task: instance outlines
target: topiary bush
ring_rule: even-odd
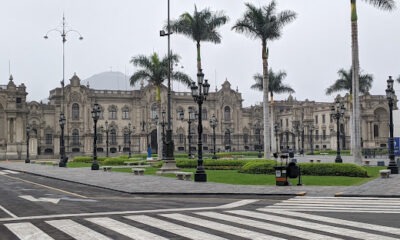
[[[337,176],[360,177],[368,177],[367,170],[363,167],[359,166],[355,164],[345,163],[337,164],[339,163],[300,163],[299,165],[301,170],[301,174],[303,175],[322,176]]]
[[[203,164],[206,169],[213,170],[234,170],[239,169],[246,164],[252,160],[248,160],[226,159],[221,159],[215,160],[211,159],[207,159],[205,160],[204,160]],[[182,168],[196,168],[197,166],[197,160],[195,159],[177,159],[176,161],[177,167]],[[256,161],[266,161],[264,160],[253,160]]]
[[[72,161],[74,162],[87,163],[92,163],[93,161],[93,157],[91,156],[77,156],[75,157],[74,157]],[[108,158],[106,157],[97,157],[97,159],[100,163],[101,162]]]
[[[109,158],[103,161],[102,164],[103,165],[124,165],[124,161],[125,162],[129,159],[125,157],[112,157],[114,158]]]
[[[276,161],[272,160],[266,160],[262,161],[260,160],[256,160],[254,161],[250,161],[248,162],[239,169],[240,174],[241,173],[256,174],[273,174],[275,173],[275,169],[274,168],[276,165]]]

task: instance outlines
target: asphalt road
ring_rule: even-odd
[[[270,196],[200,195],[134,195],[27,174],[0,174],[0,239],[84,239],[205,239],[338,239],[400,239],[400,199],[336,198],[303,197]]]

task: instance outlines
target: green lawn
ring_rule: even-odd
[[[240,173],[236,170],[206,170],[208,182],[224,183],[242,185],[274,185],[276,184],[274,175],[256,174],[248,174]],[[373,179],[379,176],[379,170],[387,168],[385,167],[365,167],[370,177],[368,178],[351,177],[333,176],[302,176],[302,181],[303,185],[312,186],[345,186],[360,185]],[[92,163],[79,163],[69,162],[67,167],[90,167]],[[145,175],[155,175],[159,169],[154,167],[150,167],[145,169]],[[118,172],[131,173],[131,168],[120,168],[122,169],[113,168],[113,171]],[[296,185],[299,179],[289,179],[292,185]],[[195,172],[195,169],[182,169],[180,171]],[[176,176],[173,174],[162,175],[168,177],[174,177]]]

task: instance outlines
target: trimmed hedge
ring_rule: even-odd
[[[319,164],[311,163],[300,163],[299,165],[301,170],[301,174],[303,175],[324,176],[337,176],[360,177],[368,177],[367,170],[364,168],[355,164],[345,163],[317,163]]]
[[[77,156],[75,157],[74,157],[72,161],[75,162],[88,163],[92,163],[93,161],[93,157],[91,156]],[[97,159],[99,162],[103,162],[103,161],[108,158],[106,157],[97,157]]]
[[[272,160],[265,160],[263,161],[257,160],[253,161],[250,161],[248,162],[239,169],[240,174],[241,173],[256,174],[273,174],[275,173],[275,169],[274,168],[276,165],[276,161]]]
[[[248,160],[224,159],[215,160],[211,159],[207,159],[205,160],[204,160],[203,164],[206,169],[215,170],[232,170],[239,169],[244,165],[250,161]],[[195,159],[177,159],[176,161],[177,167],[182,168],[196,168],[197,166],[197,160]],[[261,161],[259,160],[254,160],[257,161]]]

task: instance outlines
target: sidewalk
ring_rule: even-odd
[[[208,182],[204,183],[193,182],[158,176],[137,176],[132,174],[113,172],[93,171],[88,168],[61,168],[57,166],[53,166],[34,164],[26,164],[22,162],[12,161],[2,161],[0,164],[0,169],[8,169],[42,176],[57,179],[113,190],[133,194],[174,194],[227,195],[231,194],[236,195],[290,195],[294,196],[298,195],[317,196],[349,196],[400,197],[400,175],[392,175],[387,179],[377,179],[360,186],[344,187],[296,186],[252,186],[236,185],[213,183]]]

